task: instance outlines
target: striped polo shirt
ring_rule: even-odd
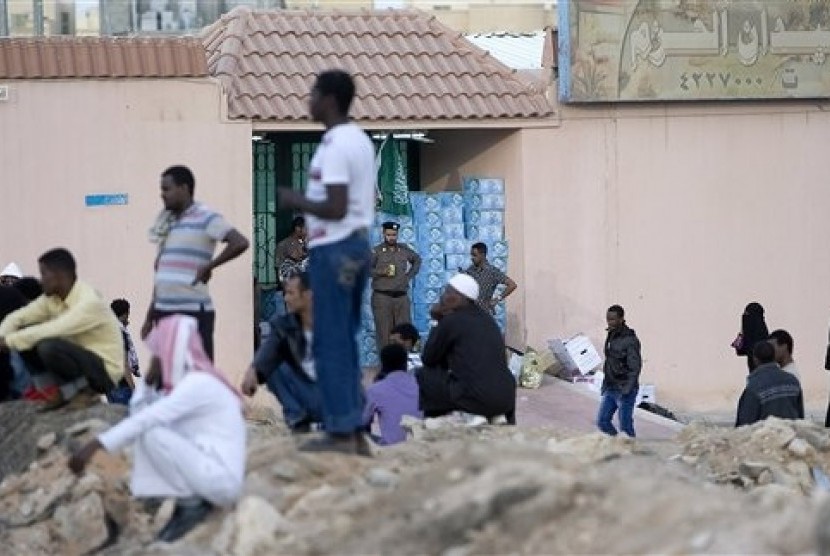
[[[198,268],[207,264],[212,260],[217,242],[224,240],[232,228],[220,214],[199,203],[194,203],[176,220],[171,224],[166,237],[160,245],[158,257],[156,263],[154,309],[162,311],[196,312],[202,310],[212,311],[214,309],[207,285],[201,282],[193,285]]]

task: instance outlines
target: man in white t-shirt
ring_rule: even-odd
[[[331,70],[319,74],[311,91],[310,110],[312,119],[323,124],[326,130],[311,162],[306,197],[286,188],[278,188],[279,206],[284,210],[297,209],[305,212],[308,232],[309,268],[313,298],[313,339],[312,348],[322,405],[324,437],[307,442],[299,449],[307,451],[333,451],[370,456],[370,451],[362,430],[363,393],[356,337],[360,327],[362,297],[368,277],[371,254],[367,231],[374,221],[376,170],[374,146],[366,133],[349,119],[348,113],[355,91],[353,80],[347,72]]]

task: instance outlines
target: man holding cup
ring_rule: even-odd
[[[421,257],[409,246],[398,243],[399,223],[389,221],[382,224],[384,241],[373,248],[372,265],[372,294],[371,303],[374,319],[378,354],[389,342],[391,331],[397,325],[411,322],[409,287],[410,282],[418,273],[421,263]]]

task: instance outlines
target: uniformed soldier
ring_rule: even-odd
[[[410,280],[418,273],[421,263],[421,258],[415,251],[406,245],[397,244],[399,224],[394,222],[386,222],[382,224],[384,238],[384,242],[374,247],[372,261],[372,294],[371,303],[375,322],[376,340],[378,352],[389,343],[389,337],[392,329],[399,324],[411,322],[409,291]]]

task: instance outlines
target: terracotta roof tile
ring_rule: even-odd
[[[263,10],[236,8],[203,31],[202,40],[207,51],[209,72],[223,82],[229,97],[229,115],[233,118],[263,120],[307,120],[309,90],[317,73],[326,69],[339,68],[351,72],[355,80],[357,95],[352,111],[353,117],[363,120],[414,120],[523,118],[544,117],[554,112],[541,86],[526,79],[427,14],[415,11],[346,12]]]
[[[205,51],[200,41],[193,38],[110,38],[88,37],[35,37],[31,38],[0,38],[0,79],[101,78],[126,78],[200,77],[208,75]]]

